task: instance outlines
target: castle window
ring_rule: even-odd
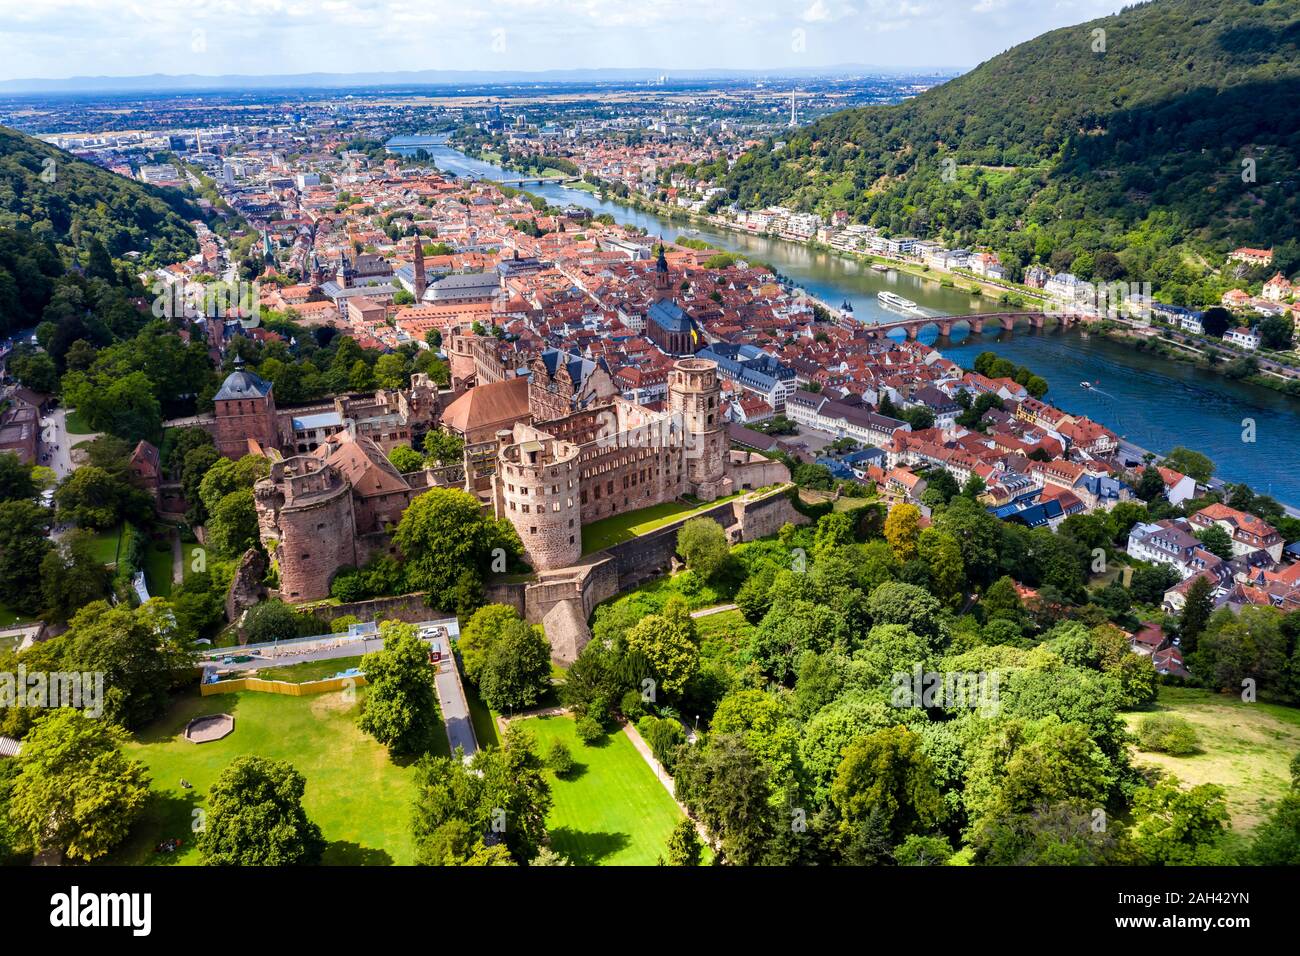
[[[537,533],[537,529],[535,526],[531,526],[529,531],[530,535],[534,535]]]
[[[575,539],[573,535],[570,535],[569,540],[570,545],[575,543]]]
[[[571,529],[574,525],[574,521],[573,519],[569,519],[568,525]]]
[[[555,501],[553,504],[553,512],[559,512],[561,507],[559,501]]]
[[[521,506],[523,513],[530,513],[530,508],[529,504],[525,503]]]

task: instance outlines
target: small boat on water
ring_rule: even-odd
[[[880,273],[885,273],[889,271],[890,267],[886,265],[878,263],[873,263],[870,267],[872,270]]]
[[[1090,382],[1086,381],[1080,382],[1081,388],[1087,389],[1091,389],[1095,387],[1099,384],[1099,381]]]

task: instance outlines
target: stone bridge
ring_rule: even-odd
[[[925,316],[862,326],[869,337],[875,338],[885,336],[896,330],[902,330],[908,340],[915,340],[922,329],[933,324],[937,328],[941,337],[949,337],[955,326],[962,323],[968,324],[971,333],[982,333],[986,325],[994,326],[1003,331],[1012,331],[1017,322],[1023,322],[1035,329],[1042,329],[1048,317],[1044,312],[1003,312],[956,316]],[[1087,318],[1080,314],[1055,314],[1051,316],[1065,329]]]

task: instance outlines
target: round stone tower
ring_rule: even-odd
[[[524,546],[528,563],[538,571],[567,567],[578,562],[582,553],[578,447],[570,443],[547,437],[500,446],[496,477],[501,514],[514,525]]]
[[[278,566],[281,598],[290,603],[328,598],[331,579],[340,568],[357,565],[356,532],[350,484],[338,471],[323,460],[309,456],[297,456],[275,462],[269,476],[257,482],[254,491],[260,536],[264,545]]]
[[[687,482],[690,492],[702,500],[711,501],[720,495],[725,475],[726,444],[721,403],[721,391],[716,362],[697,358],[686,358],[675,363],[669,377],[668,398],[669,412],[683,423]]]

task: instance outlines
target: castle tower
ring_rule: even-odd
[[[721,403],[721,388],[715,361],[687,358],[675,363],[669,377],[668,406],[670,414],[682,422],[684,433],[687,482],[690,492],[702,500],[713,501],[723,492],[727,448]]]
[[[422,303],[427,286],[422,238],[417,228],[414,237],[414,258],[413,262],[414,276],[414,296],[417,304]]]
[[[477,368],[473,346],[474,335],[455,334],[450,337],[450,343],[443,342],[449,359],[451,385],[454,392],[459,393],[477,383]]]
[[[279,427],[272,384],[243,369],[242,359],[236,358],[235,371],[230,374],[214,397],[215,425],[215,441],[217,449],[223,456],[236,460],[249,453],[249,439],[257,441],[263,448],[272,449],[281,446]]]
[[[576,563],[582,556],[579,450],[576,445],[548,437],[543,437],[512,444],[513,432],[504,430],[498,433],[498,462],[494,479],[497,517],[508,519],[516,529],[524,547],[526,560],[537,571],[568,567]]]
[[[330,581],[338,569],[358,565],[357,535],[350,483],[339,471],[321,459],[309,456],[298,456],[273,463],[269,476],[258,481],[253,489],[261,542],[278,567],[280,597],[290,603],[328,598]]]

